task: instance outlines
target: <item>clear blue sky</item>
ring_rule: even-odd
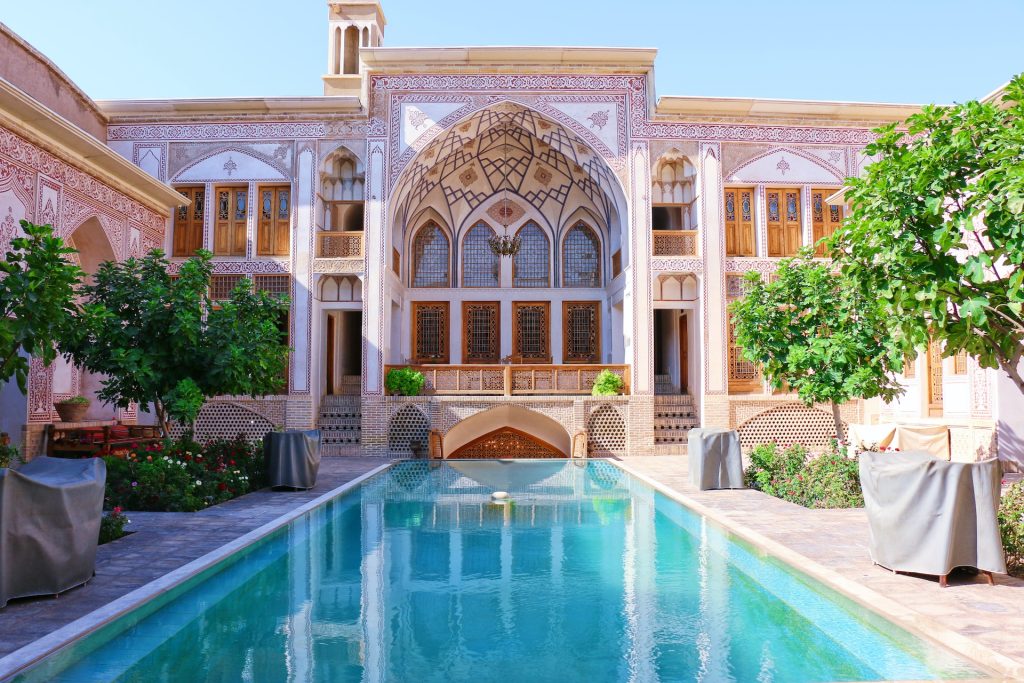
[[[485,0],[383,0],[387,19],[385,46],[506,45],[580,45],[657,47],[656,82],[658,95],[738,96],[902,102],[951,102],[981,97],[1024,68],[1024,0],[733,0],[515,0],[506,4]],[[326,62],[326,0],[179,0],[164,3],[151,0],[4,0],[0,19],[52,59],[94,99],[319,95]]]

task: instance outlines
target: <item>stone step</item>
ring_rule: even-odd
[[[685,443],[681,444],[674,443],[668,444],[655,443],[655,455],[688,455],[688,448]]]
[[[321,455],[325,457],[351,457],[364,455],[361,446],[358,444],[321,444]]]

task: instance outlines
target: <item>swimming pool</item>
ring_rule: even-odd
[[[455,463],[402,462],[317,508],[222,563],[81,640],[15,679],[21,681],[585,681],[802,681],[959,679],[983,676],[973,665],[912,635],[739,540],[609,463],[463,461]],[[490,492],[510,491],[510,503],[492,503]]]

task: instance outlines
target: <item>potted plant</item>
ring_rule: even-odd
[[[618,395],[622,393],[624,388],[624,382],[622,378],[608,369],[603,369],[595,378],[592,391],[592,396],[605,396]]]
[[[425,384],[425,378],[422,373],[411,368],[395,368],[388,371],[385,382],[386,389],[391,395],[416,396],[420,394]]]
[[[54,406],[62,422],[81,422],[85,417],[87,411],[91,403],[89,399],[80,395],[67,398],[55,403]]]

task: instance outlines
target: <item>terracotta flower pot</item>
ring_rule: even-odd
[[[89,408],[89,404],[54,403],[54,406],[62,422],[79,422],[83,421]]]

